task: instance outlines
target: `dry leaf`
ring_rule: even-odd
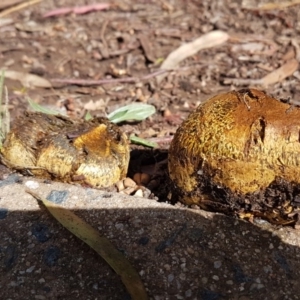
[[[184,44],[169,54],[168,56],[161,66],[160,69],[166,70],[170,70],[176,68],[180,62],[189,57],[195,54],[200,51],[200,50],[217,46],[227,41],[229,37],[228,33],[218,30],[206,34],[198,38],[192,42]],[[167,74],[162,74],[156,77],[159,84]]]
[[[22,2],[25,2],[25,0],[2,0],[0,4],[0,10],[7,9],[5,8],[11,7],[18,4]]]
[[[256,10],[267,10],[284,9],[289,7],[292,6],[300,4],[300,0],[294,0],[292,1],[279,2],[277,3],[272,2],[260,4],[256,7],[243,7],[243,9]]]
[[[265,87],[269,85],[274,84],[278,82],[280,82],[289,76],[291,76],[298,68],[299,64],[297,60],[296,59],[292,59],[288,61],[284,64],[284,65],[265,76],[261,79],[261,84]]]
[[[133,300],[147,300],[148,298],[143,284],[137,272],[123,255],[120,251],[118,251],[108,239],[99,235],[99,232],[72,212],[48,200],[41,197],[37,194],[29,190],[27,192],[35,198],[43,203],[56,220],[62,224],[67,229],[97,252],[111,267],[120,277],[130,295]]]
[[[8,78],[13,80],[17,80],[21,82],[24,87],[36,87],[51,88],[51,84],[48,80],[36,75],[27,73],[10,70],[4,70],[5,74],[5,78]]]
[[[103,10],[107,9],[112,5],[108,3],[96,3],[94,4],[89,5],[74,7],[66,7],[53,10],[48,12],[43,15],[44,18],[63,15],[70,13],[79,14],[84,14],[93,11]]]

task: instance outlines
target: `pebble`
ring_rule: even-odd
[[[207,277],[203,277],[201,280],[203,284],[206,284],[208,282],[208,278]]]
[[[98,283],[94,283],[92,287],[94,288],[92,289],[98,290]]]
[[[219,276],[215,275],[214,274],[212,278],[214,279],[212,280],[218,281],[219,280]]]
[[[125,189],[125,187],[123,181],[124,180],[119,180],[116,184],[116,185],[118,192],[119,192]]]
[[[191,289],[187,289],[189,290],[185,291],[185,297],[191,297],[192,296],[192,292]]]
[[[122,191],[120,192],[123,193],[129,195],[135,191],[135,187],[128,187]]]
[[[39,187],[39,183],[35,181],[29,181],[31,180],[25,182],[25,186],[31,189],[38,189]]]
[[[135,192],[134,196],[139,197],[143,197],[144,195],[143,196],[143,191],[140,189],[139,189]]]
[[[50,192],[50,194],[45,198],[48,200],[54,202],[52,203],[60,204],[66,200],[69,194],[69,192],[65,190],[61,191],[54,190]]]
[[[116,223],[118,224],[115,224],[115,228],[119,230],[123,230],[124,228],[124,224],[120,223]]]
[[[34,271],[35,266],[33,266],[29,267],[27,270],[26,268],[26,273],[32,273],[33,269]]]
[[[173,274],[169,274],[167,277],[169,283],[173,281],[174,279],[174,275]]]
[[[146,186],[150,181],[150,175],[145,173],[138,173],[134,174],[133,178],[134,182],[138,185],[141,185]]]
[[[219,268],[221,267],[222,263],[221,261],[215,261],[214,264],[214,268],[218,269]]]
[[[136,185],[137,185],[135,181],[128,177],[126,178],[125,178],[123,182],[124,184],[124,186],[125,188],[130,187],[136,187]]]

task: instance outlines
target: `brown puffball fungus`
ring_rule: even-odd
[[[98,118],[88,121],[71,120],[63,116],[57,116],[40,113],[25,112],[25,114],[14,121],[13,127],[5,139],[1,153],[1,160],[8,167],[41,177],[69,182],[85,183],[94,187],[107,187],[115,183],[126,176],[129,162],[129,144],[127,136],[114,124],[105,118]]]
[[[201,104],[182,124],[178,129],[170,146],[168,166],[169,174],[173,184],[172,198],[188,205],[196,204],[205,209],[237,215],[248,218],[258,216],[267,219],[272,223],[279,224],[296,224],[299,218],[297,212],[300,206],[300,108],[273,98],[260,91],[253,89],[247,89],[218,95]]]

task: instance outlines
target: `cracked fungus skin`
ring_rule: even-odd
[[[169,174],[174,186],[174,192],[181,201],[187,204],[197,204],[205,208],[214,208],[218,210],[244,211],[265,210],[264,205],[274,209],[285,207],[283,201],[277,200],[272,202],[268,196],[270,187],[280,189],[280,179],[288,187],[284,201],[290,204],[298,194],[300,179],[300,108],[277,100],[260,91],[253,89],[235,91],[215,96],[199,106],[183,123],[178,129],[171,144],[169,152]],[[255,207],[253,194],[257,198],[259,193],[260,199]],[[259,203],[264,200],[271,203]]]
[[[98,118],[88,121],[75,121],[62,116],[46,115],[48,114],[26,112],[23,116],[15,120],[13,128],[7,136],[1,150],[2,158],[2,162],[9,167],[21,171],[31,173],[36,176],[68,182],[74,182],[85,183],[95,187],[106,187],[110,186],[126,176],[129,162],[129,144],[127,136],[114,124],[105,118]]]

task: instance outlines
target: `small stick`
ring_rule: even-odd
[[[22,9],[35,4],[39,3],[42,0],[31,0],[26,2],[25,2],[5,10],[0,13],[0,18],[10,14],[14,12]]]

